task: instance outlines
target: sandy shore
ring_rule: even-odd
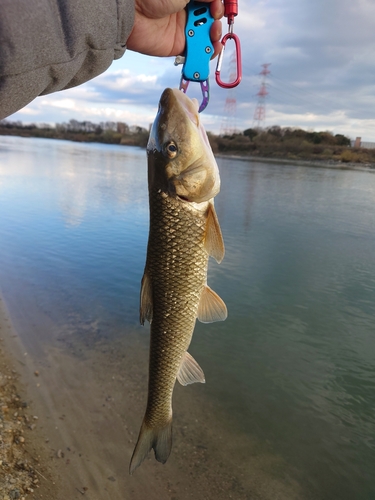
[[[0,300],[0,499],[5,500],[25,499],[26,497],[43,498],[54,498],[53,492],[55,487],[54,472],[43,442],[43,436],[39,429],[39,418],[30,400],[30,396],[21,380],[20,369],[26,368],[26,364],[21,358],[20,346],[1,297]],[[34,379],[39,375],[35,372]]]
[[[93,500],[154,500],[268,499],[292,500],[308,498],[281,458],[246,435],[233,433],[231,418],[221,414],[209,398],[209,384],[184,387],[176,386],[174,400],[174,442],[171,456],[165,465],[158,464],[151,453],[132,477],[128,473],[129,462],[136,441],[146,403],[148,350],[148,330],[127,333],[123,338],[109,341],[88,332],[87,338],[62,339],[45,347],[39,359],[33,359],[30,353],[25,354],[21,339],[12,327],[0,300],[1,351],[0,368],[5,383],[0,384],[3,426],[0,430],[1,439],[7,443],[0,474],[5,484],[3,499],[23,498],[61,500],[87,498]]]

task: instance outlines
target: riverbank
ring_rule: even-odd
[[[256,161],[275,162],[289,164],[307,164],[313,166],[328,168],[359,169],[371,170],[375,168],[375,150],[359,147],[352,147],[350,139],[340,134],[334,135],[330,132],[313,132],[295,128],[273,126],[266,129],[249,129],[227,135],[218,135],[208,132],[208,137],[214,154]],[[20,122],[11,122],[3,119],[0,123],[0,135],[4,135],[65,140],[76,142],[88,142],[146,147],[149,133],[146,129],[136,126],[130,127],[124,123],[107,122],[99,124],[95,124],[86,121],[80,122],[71,119],[69,123],[58,124],[54,126],[30,124],[25,126]]]

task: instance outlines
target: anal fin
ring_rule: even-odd
[[[180,384],[185,386],[196,382],[205,383],[205,379],[203,371],[199,365],[191,355],[186,351],[182,360],[181,365],[179,371],[177,375],[177,379],[180,383]]]
[[[197,317],[200,322],[205,323],[209,323],[219,321],[224,321],[227,317],[227,309],[225,304],[223,300],[207,285],[205,285],[202,292],[198,308],[198,312]]]

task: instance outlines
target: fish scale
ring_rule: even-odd
[[[149,399],[145,419],[152,426],[163,426],[171,417],[171,398],[176,378],[182,358],[190,343],[195,325],[200,294],[206,280],[208,260],[208,255],[204,247],[205,227],[207,216],[203,213],[199,216],[173,198],[164,197],[162,192],[150,192],[150,230],[147,262],[146,264],[153,288],[153,303],[154,311],[151,327]]]

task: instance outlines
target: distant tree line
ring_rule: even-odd
[[[242,132],[238,132],[228,135],[218,135],[207,133],[214,153],[277,158],[316,160],[330,160],[346,162],[375,163],[375,150],[351,147],[351,142],[349,138],[341,134],[335,135],[328,131],[318,132],[289,127],[272,126],[265,129],[248,128]],[[61,139],[83,142],[97,142],[145,147],[147,143],[149,133],[147,129],[139,126],[130,126],[126,123],[109,121],[96,123],[71,119],[69,122],[57,124],[53,126],[46,124],[33,124],[25,125],[18,121],[0,121],[0,135],[12,135]]]
[[[14,135],[26,137],[32,137],[62,139],[80,142],[99,142],[112,144],[133,145],[144,147],[146,146],[149,134],[147,129],[139,126],[130,126],[122,122],[115,122],[109,121],[105,122],[95,123],[88,121],[79,121],[72,119],[66,123],[59,123],[54,126],[47,124],[31,124],[25,125],[19,121],[12,121],[4,120],[0,121],[0,135]]]
[[[228,153],[241,155],[245,154],[253,156],[294,159],[319,160],[334,160],[347,162],[352,161],[365,161],[362,152],[356,152],[352,150],[350,138],[340,134],[335,135],[328,131],[306,131],[299,128],[272,126],[265,129],[250,128],[238,133],[228,135],[216,136],[210,135],[210,142],[215,153]]]

